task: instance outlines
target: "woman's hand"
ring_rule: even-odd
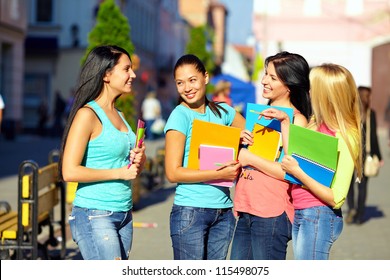
[[[282,160],[281,166],[282,168],[282,170],[295,176],[301,170],[302,170],[299,165],[298,161],[291,156],[289,155],[285,155]]]
[[[144,143],[143,142],[141,147],[136,147],[130,151],[130,162],[132,162],[134,164],[138,164],[139,168],[139,174],[141,173],[144,167],[144,165],[146,161],[146,155],[145,153],[146,147]]]
[[[240,172],[242,166],[240,162],[236,161],[230,161],[225,163],[217,169],[218,172],[220,176],[219,180],[220,179],[226,180],[230,181],[234,181],[236,179]]]
[[[270,108],[265,110],[260,113],[259,120],[262,116],[265,117],[267,119],[272,119],[274,118],[282,122],[287,121],[289,124],[290,120],[289,117],[284,111],[273,108]]]
[[[242,130],[240,136],[240,141],[241,143],[239,144],[248,145],[253,145],[253,135],[249,130],[245,129],[246,130]]]
[[[134,163],[129,166],[125,166],[121,168],[119,168],[119,173],[118,178],[122,180],[131,180],[135,179],[140,172],[139,171],[140,167],[139,163]]]

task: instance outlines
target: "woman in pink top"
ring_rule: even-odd
[[[279,180],[269,176],[269,169],[276,169],[278,173],[283,173],[280,167],[280,163],[272,162],[261,158],[251,153],[246,149],[241,149],[239,161],[251,166],[243,169],[235,188],[234,207],[239,218],[237,224],[232,244],[231,259],[285,259],[288,241],[291,240],[291,224],[294,215],[294,211],[289,193],[290,184],[283,180]],[[265,61],[266,72],[262,80],[263,88],[263,97],[270,100],[269,105],[294,108],[294,124],[305,126],[310,113],[309,90],[309,66],[305,59],[300,55],[286,52],[282,52],[269,57]],[[259,161],[265,161],[266,168],[254,169]]]
[[[338,149],[339,153],[336,172],[330,188],[323,185],[312,178],[305,173],[294,158],[288,155],[284,156],[281,167],[286,172],[291,174],[301,181],[304,187],[300,185],[294,185],[292,192],[295,214],[293,226],[293,249],[295,259],[329,259],[329,254],[331,247],[341,234],[343,223],[341,208],[346,198],[355,167],[358,177],[362,178],[362,156],[360,152],[361,148],[361,126],[360,103],[359,95],[352,74],[344,67],[333,64],[323,64],[312,69],[310,73],[311,92],[311,102],[314,114],[308,125],[309,129],[315,130],[338,138]],[[282,138],[288,137],[289,118],[284,112],[273,109],[268,109],[261,114],[266,117],[280,119],[282,128]],[[286,155],[289,147],[284,146]],[[310,143],[302,143],[302,145],[310,145]]]

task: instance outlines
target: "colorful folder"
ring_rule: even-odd
[[[137,147],[141,148],[144,141],[145,135],[145,123],[143,120],[139,119],[138,120],[137,125],[136,136],[136,140],[135,147]],[[128,164],[128,168],[130,168],[132,161]]]
[[[199,170],[199,148],[201,144],[208,145],[229,147],[234,148],[236,156],[238,150],[240,139],[241,129],[225,125],[213,123],[195,119],[193,122],[191,139],[189,155],[187,167],[193,169]]]
[[[228,147],[205,145],[201,144],[199,148],[199,152],[200,170],[213,170],[217,169],[222,165],[228,162],[236,159],[236,153],[234,148]],[[226,187],[230,187],[234,186],[234,181],[215,180],[211,180],[213,181],[204,182],[213,185]]]
[[[291,123],[293,120],[293,109],[287,107],[273,106],[261,104],[247,103],[246,122],[246,129],[250,131],[255,134],[254,144],[252,146],[248,146],[248,149],[253,153],[268,159],[280,161],[284,155],[284,150],[283,152],[280,132],[281,130],[280,121],[276,119],[267,119],[264,117],[259,118],[261,112],[267,109],[271,108],[275,108],[283,111],[287,113]],[[267,133],[261,134],[255,133],[257,129],[263,127],[268,128]],[[270,136],[272,138],[272,142],[267,142],[270,140]],[[264,151],[258,153],[255,151],[260,151],[258,150]],[[267,137],[267,139],[263,139],[263,137]],[[275,143],[278,142],[278,145]],[[278,139],[277,134],[279,137]]]
[[[334,174],[337,167],[338,155],[338,138],[316,131],[295,125],[291,124],[290,127],[289,138],[288,153],[296,158],[304,172],[317,181],[326,186],[330,187],[333,180]],[[285,179],[293,183],[302,184],[299,180],[290,174],[286,173]]]
[[[264,158],[269,160],[274,161],[278,158],[281,147],[281,136],[280,132],[262,125],[255,123],[253,131],[254,136],[253,140],[254,142],[252,146],[248,146],[248,150],[253,153]]]
[[[290,119],[291,124],[293,120],[293,112],[294,112],[292,108],[276,106],[265,105],[261,104],[248,103],[247,105],[246,120],[246,128],[247,130],[252,131],[256,123],[276,130],[280,132],[281,128],[280,127],[280,121],[276,119],[267,119],[263,117],[259,118],[261,112],[267,109],[272,108],[278,109],[283,111],[286,112]]]

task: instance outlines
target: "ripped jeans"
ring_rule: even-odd
[[[127,260],[132,246],[133,228],[132,212],[130,210],[126,212],[115,212],[111,211],[90,209],[74,206],[69,217],[69,223],[73,239],[77,244],[84,260]]]

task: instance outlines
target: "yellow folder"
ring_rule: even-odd
[[[248,146],[248,150],[254,154],[266,159],[273,161],[275,161],[278,157],[281,146],[281,136],[280,132],[257,123],[254,126],[253,132],[254,136],[253,140],[254,142],[252,146]]]
[[[188,163],[187,167],[193,169],[199,169],[199,146],[202,144],[206,145],[210,145],[234,148],[236,158],[239,146],[241,129],[229,126],[217,124],[196,119],[193,122],[191,139]]]

